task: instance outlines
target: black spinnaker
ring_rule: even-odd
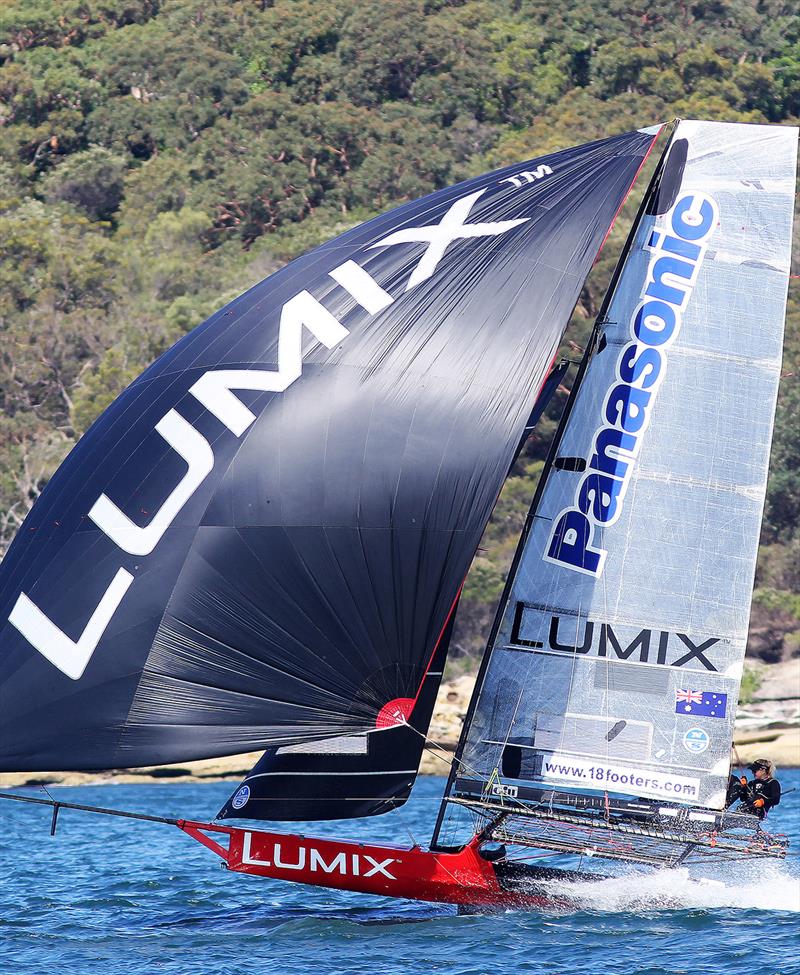
[[[276,780],[281,751],[296,777],[286,782],[287,803],[267,803],[269,818],[319,818],[382,811],[407,795],[420,754],[460,587],[590,266],[655,137],[652,129],[591,143],[473,179],[387,213],[313,250],[227,305],[176,344],[122,394],[81,439],[39,498],[0,567],[0,768],[13,770],[95,769],[156,764],[268,749],[258,782]],[[305,784],[299,805],[289,793],[319,759],[298,758],[303,746],[333,739],[367,742],[352,770],[362,775],[392,771],[387,787],[343,808],[333,801],[351,795],[356,775],[325,778],[325,795]]]

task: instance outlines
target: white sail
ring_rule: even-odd
[[[687,161],[664,212],[641,221],[532,520],[496,633],[461,757],[461,774],[664,799],[722,808],[733,725],[743,663],[780,368],[794,205],[797,129],[785,127],[681,121],[673,137],[664,183]]]

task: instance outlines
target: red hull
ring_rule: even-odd
[[[230,870],[292,882],[386,896],[483,907],[544,907],[555,902],[545,894],[504,889],[500,884],[494,865],[480,857],[477,838],[456,852],[432,852],[416,846],[411,848],[322,839],[179,820],[180,828],[222,858]],[[217,841],[228,836],[227,847]]]

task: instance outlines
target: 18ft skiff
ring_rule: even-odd
[[[554,872],[517,861],[533,849],[654,865],[785,855],[787,844],[747,815],[723,810],[779,376],[793,215],[797,129],[681,121],[666,141],[577,374],[503,594],[444,796],[431,849],[364,845],[230,825],[225,820],[320,820],[381,814],[405,803],[417,774],[464,577],[507,472],[564,368],[550,369],[584,280],[659,132],[658,126],[570,149],[451,187],[374,219],[298,259],[216,313],[162,356],[109,407],[74,448],[34,506],[0,567],[0,768],[13,771],[137,767],[264,749],[263,757],[210,824],[167,819],[210,849],[235,871],[372,893],[486,906],[544,904]]]

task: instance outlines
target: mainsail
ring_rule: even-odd
[[[479,177],[389,212],[312,251],[230,303],[176,344],[125,391],[81,439],[37,501],[0,567],[0,768],[11,770],[127,767],[268,749],[266,777],[279,748],[296,775],[314,771],[309,743],[323,742],[317,753],[354,753],[357,774],[377,774],[388,750],[401,777],[375,795],[405,795],[413,779],[438,679],[434,657],[445,649],[459,589],[585,277],[657,133],[651,130],[612,137]],[[317,787],[302,813],[323,816],[326,799]],[[394,749],[369,744],[396,731]],[[298,814],[272,805],[271,816]]]
[[[489,645],[443,808],[458,809],[459,796],[496,802],[547,789],[646,798],[721,809],[724,803],[732,730],[742,670],[780,367],[794,205],[797,129],[691,121],[678,124],[658,189],[641,219],[605,314],[597,324],[581,377],[532,509]]]

